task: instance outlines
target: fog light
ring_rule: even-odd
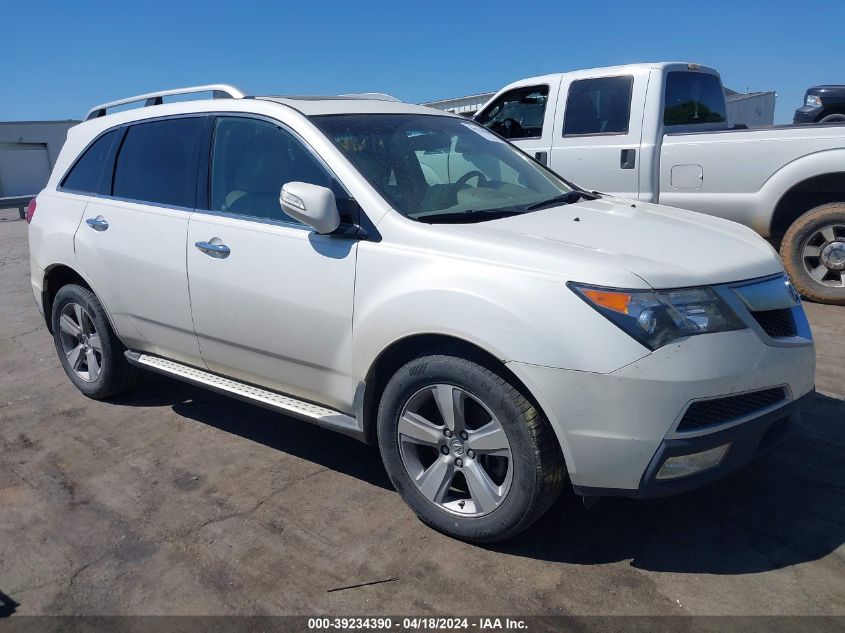
[[[673,479],[688,476],[708,469],[717,466],[722,460],[730,447],[729,443],[704,451],[685,455],[674,456],[666,459],[655,478],[659,480]]]

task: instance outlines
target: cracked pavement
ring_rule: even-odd
[[[795,436],[732,478],[684,497],[652,501],[604,500],[588,512],[568,493],[538,524],[514,542],[483,548],[448,539],[422,525],[392,490],[375,448],[263,409],[151,374],[130,394],[110,402],[86,400],[65,377],[31,296],[25,225],[14,210],[0,213],[0,570],[0,591],[17,603],[17,614],[552,614],[845,614],[845,307],[807,305],[818,344],[818,397]]]

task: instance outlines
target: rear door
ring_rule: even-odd
[[[474,118],[477,122],[507,139],[543,164],[549,165],[549,151],[552,146],[555,114],[554,102],[549,104],[550,95],[554,97],[560,82],[559,78],[552,78],[547,82],[538,82],[519,86],[507,90],[497,97]]]
[[[80,266],[113,319],[124,342],[129,346],[195,365],[202,363],[191,319],[186,263],[186,242],[190,215],[195,206],[197,162],[202,130],[207,120],[205,116],[182,116],[132,124],[123,129],[113,173],[108,173],[103,190],[89,201],[75,237],[76,256]]]
[[[577,73],[564,75],[561,83],[551,160],[551,167],[562,176],[589,190],[597,190],[624,197],[637,199],[639,192],[641,127],[642,105],[644,101],[648,75],[623,74],[595,77],[587,77]]]

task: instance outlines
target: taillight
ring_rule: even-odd
[[[25,217],[27,224],[30,224],[36,210],[36,200],[33,198],[29,203],[26,210],[26,215]]]

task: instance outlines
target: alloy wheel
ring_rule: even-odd
[[[499,420],[477,397],[456,386],[445,384],[435,384],[419,390],[408,399],[398,420],[398,441],[403,465],[414,484],[427,500],[442,509],[461,516],[476,517],[487,515],[502,504],[511,486],[513,475],[513,457],[509,441]]]
[[[62,309],[59,320],[61,346],[70,367],[79,378],[87,382],[96,382],[101,370],[102,360],[102,350],[100,338],[90,314],[80,305],[76,303],[68,303]]]
[[[806,271],[812,279],[821,284],[831,287],[845,287],[845,224],[831,224],[814,231],[804,243],[801,255],[801,260]]]

